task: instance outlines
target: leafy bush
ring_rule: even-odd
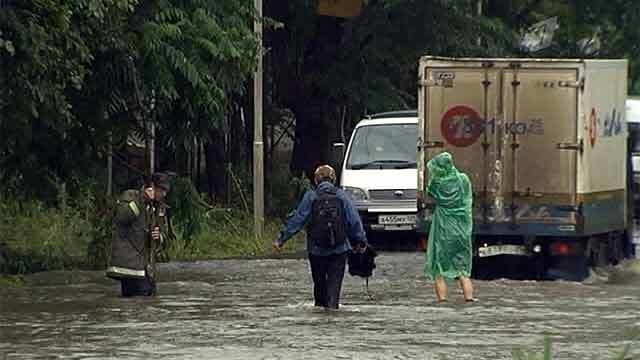
[[[169,212],[171,221],[176,231],[184,241],[186,246],[190,243],[194,236],[202,232],[206,216],[206,211],[208,206],[202,199],[190,180],[186,178],[177,178],[174,183],[167,199],[170,208]]]
[[[93,227],[89,219],[81,212],[71,207],[49,208],[37,201],[22,201],[15,199],[7,200],[3,198],[0,207],[0,240],[4,259],[0,264],[0,271],[11,273],[24,273],[52,269],[62,269],[67,268],[77,263],[86,263],[86,254],[88,246],[91,242],[93,233]]]
[[[256,239],[254,235],[254,222],[247,199],[247,192],[238,180],[236,191],[243,200],[237,205],[244,210],[225,208],[217,208],[205,203],[192,184],[187,178],[176,179],[168,200],[171,210],[171,220],[175,230],[175,238],[169,245],[167,255],[168,259],[183,260],[196,260],[218,258],[264,256],[271,254],[272,241],[277,237],[282,224],[273,220],[268,220],[265,225],[265,232],[262,239]],[[279,194],[277,202],[284,210],[296,205],[291,198],[292,191],[286,189],[299,189],[306,190],[308,184],[298,179],[289,180],[282,178],[277,182],[279,189],[284,189]],[[286,247],[286,251],[293,252],[302,249],[303,245],[302,236],[299,236],[291,245]]]
[[[109,261],[112,228],[114,199],[98,195],[95,184],[84,184],[73,197],[69,197],[63,185],[59,187],[57,205],[49,205],[36,200],[28,200],[12,195],[0,194],[0,273],[21,274],[47,270],[78,268],[104,269]],[[265,233],[262,239],[256,239],[253,233],[253,216],[245,211],[214,208],[204,202],[188,179],[178,179],[175,183],[169,199],[172,226],[175,230],[175,238],[169,241],[162,260],[189,260],[240,257],[266,256],[271,254],[271,243],[277,236],[282,224],[269,219],[265,225]],[[301,234],[286,247],[286,252],[295,252],[304,248]]]
[[[188,241],[178,233],[176,239],[169,247],[169,255],[171,259],[180,260],[196,260],[238,257],[257,257],[272,255],[272,243],[278,235],[282,225],[269,220],[265,225],[265,231],[262,239],[257,239],[254,235],[254,225],[252,215],[234,210],[230,211],[212,211],[208,212],[201,232]],[[299,235],[288,243],[285,252],[290,253],[299,251],[303,249],[303,236]]]

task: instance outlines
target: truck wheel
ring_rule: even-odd
[[[543,280],[547,279],[547,272],[548,270],[546,262],[545,256],[541,255],[531,259],[531,268],[533,272],[533,276],[535,280]]]
[[[619,263],[622,258],[622,253],[623,243],[622,234],[612,234],[610,237],[610,243],[609,241],[610,246],[609,251],[609,264],[616,265]]]
[[[478,257],[474,257],[472,261],[473,261],[472,266],[472,278],[480,280],[491,280],[495,278],[495,273],[491,270],[490,265],[486,260]]]
[[[610,260],[609,253],[609,248],[608,241],[599,241],[598,244],[597,248],[598,250],[596,256],[596,262],[595,266],[598,267],[605,267],[610,264],[609,258]]]
[[[624,232],[623,237],[623,245],[622,249],[623,249],[622,259],[628,259],[633,258],[634,253],[633,234],[633,230],[629,229]]]
[[[606,266],[609,262],[607,252],[607,239],[599,237],[593,236],[588,239],[586,248],[585,255],[588,260],[588,265],[594,268]]]

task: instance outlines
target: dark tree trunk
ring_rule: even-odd
[[[301,104],[292,109],[296,118],[295,140],[292,157],[290,165],[290,170],[294,176],[298,176],[303,173],[311,179],[315,167],[327,161],[326,152],[328,135],[324,120],[325,116],[322,105],[317,104],[313,105],[309,104]]]
[[[310,177],[318,164],[326,163],[330,140],[333,140],[333,126],[330,122],[338,120],[333,118],[332,97],[337,96],[328,90],[322,90],[321,79],[310,77],[310,74],[321,74],[338,65],[339,59],[337,55],[343,36],[343,19],[309,14],[307,21],[314,22],[315,26],[312,33],[299,31],[295,22],[300,20],[300,11],[311,11],[299,2],[294,3],[284,0],[274,0],[266,3],[265,15],[287,25],[282,29],[265,32],[265,46],[270,49],[265,63],[270,67],[266,73],[270,76],[266,81],[272,85],[272,95],[270,99],[273,103],[272,107],[288,108],[294,113],[296,124],[294,146],[290,167],[293,176],[299,176],[303,173]]]
[[[291,107],[296,119],[295,140],[293,154],[290,166],[292,173],[297,174],[303,172],[311,179],[315,167],[328,162],[329,147],[332,140],[335,140],[338,119],[336,115],[338,111],[333,99],[334,94],[328,93],[323,93],[314,82],[305,88],[297,89],[298,95]],[[315,38],[309,43],[304,56],[304,73],[316,73],[335,66],[336,55],[343,33],[342,20],[328,17],[318,16]]]
[[[219,130],[211,130],[209,134],[211,140],[205,146],[205,158],[208,183],[208,189],[210,197],[215,203],[221,203],[225,201],[225,196],[227,187],[226,180],[227,179],[225,165],[227,161],[225,151],[224,133]]]

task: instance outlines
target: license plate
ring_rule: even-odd
[[[529,255],[529,253],[525,247],[521,245],[496,245],[492,246],[484,247],[479,248],[479,257],[487,257],[499,255]]]
[[[386,225],[412,225],[416,223],[416,215],[379,215],[378,220],[379,224]]]
[[[384,230],[389,231],[411,231],[415,229],[415,226],[411,225],[385,225],[384,228]]]

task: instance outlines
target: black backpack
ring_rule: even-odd
[[[346,234],[343,207],[342,201],[338,198],[336,188],[326,191],[317,191],[317,198],[313,201],[310,225],[308,231],[309,237],[312,243],[322,248],[334,248],[346,242]]]

